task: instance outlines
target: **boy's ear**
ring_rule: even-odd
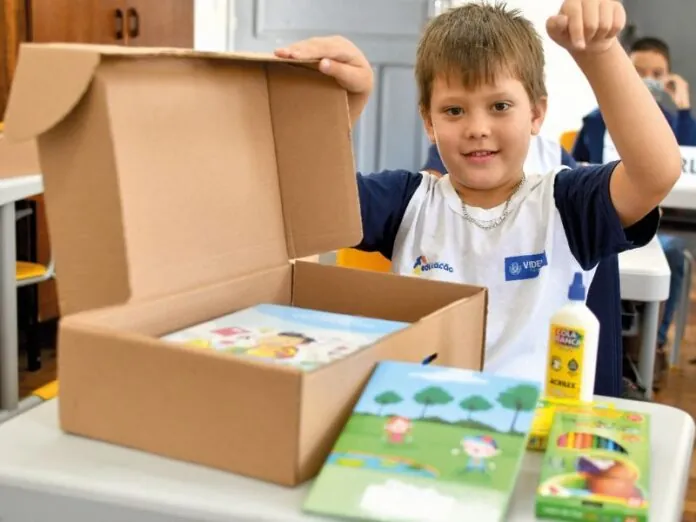
[[[548,98],[544,96],[539,99],[536,103],[532,104],[532,135],[537,135],[539,134],[544,121],[547,110],[548,104]]]
[[[430,111],[423,106],[419,104],[419,111],[422,119],[424,123],[424,127],[431,143],[435,145],[435,135],[431,116]]]

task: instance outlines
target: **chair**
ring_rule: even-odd
[[[47,265],[26,261],[16,261],[16,285],[18,290],[33,285],[37,285],[42,282],[46,281],[55,277],[54,262],[52,258]],[[26,344],[27,356],[27,371],[38,371],[41,367],[41,348],[36,329],[37,318],[32,317],[27,326],[27,340]],[[35,215],[32,209],[22,209],[17,212],[16,217],[16,221]],[[37,306],[38,299],[35,292],[33,298],[34,306]]]
[[[679,367],[680,346],[685,334],[685,330],[689,319],[690,299],[690,295],[692,280],[692,267],[695,260],[689,250],[684,249],[684,274],[679,305],[676,311],[675,330],[675,335],[670,356],[670,365],[673,367]]]
[[[560,137],[560,144],[569,154],[572,153],[573,148],[579,131],[567,131],[562,133]]]
[[[338,251],[336,257],[336,265],[349,268],[355,268],[380,272],[390,272],[391,266],[390,262],[383,256],[379,253],[375,252],[364,252],[350,248],[345,248]]]

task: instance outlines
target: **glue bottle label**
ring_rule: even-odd
[[[547,372],[547,384],[546,395],[551,397],[580,400],[581,395],[582,367],[585,333],[583,329],[552,324],[550,330],[548,367]]]

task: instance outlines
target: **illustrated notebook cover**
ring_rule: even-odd
[[[327,312],[297,307],[271,304],[261,304],[256,306],[238,311],[195,326],[165,335],[160,339],[203,349],[209,349],[277,364],[289,365],[305,371],[311,371],[373,344],[382,337],[407,327],[408,323],[361,317]]]
[[[524,453],[536,405],[541,392],[541,384],[464,370],[397,362],[382,362],[377,365],[352,414],[310,490],[304,505],[306,511],[318,514],[365,520],[427,522],[461,521],[496,522],[504,520]]]
[[[649,515],[650,449],[650,418],[647,414],[615,409],[600,410],[589,413],[562,412],[555,415],[542,468],[541,477],[536,497],[536,515],[540,519],[576,521],[580,520],[597,521],[647,522]]]

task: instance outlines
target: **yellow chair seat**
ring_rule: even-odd
[[[381,272],[390,272],[391,268],[390,262],[383,256],[379,253],[365,252],[350,248],[338,250],[336,264],[339,266],[351,268],[356,268]]]
[[[578,131],[567,131],[562,133],[560,137],[560,145],[570,154],[572,154],[576,139],[577,139]]]
[[[35,263],[20,261],[16,261],[16,277],[17,281],[21,281],[34,278],[39,277],[46,275],[47,271],[47,267],[43,265]]]
[[[58,391],[59,387],[57,379],[33,391],[31,394],[38,397],[45,401],[50,400],[58,396]]]

